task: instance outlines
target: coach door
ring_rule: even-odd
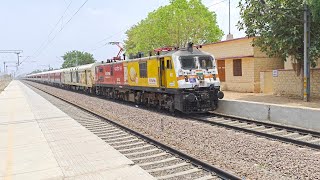
[[[84,73],[84,80],[86,85],[88,85],[87,74],[87,70],[85,70]]]
[[[169,88],[177,88],[176,79],[175,71],[174,71],[171,57],[165,57],[165,69],[166,73],[165,78],[166,76],[166,87]]]
[[[165,64],[165,60],[164,58],[160,58],[160,79],[159,77],[160,81],[160,87],[165,87],[166,85],[166,73],[165,69],[166,65]]]

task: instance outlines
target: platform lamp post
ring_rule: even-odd
[[[310,62],[309,58],[310,52],[310,41],[311,43],[310,34],[311,25],[310,20],[310,11],[309,7],[306,2],[305,0],[304,3],[304,8],[303,10],[304,14],[304,18],[303,20],[292,17],[285,14],[284,15],[288,16],[288,18],[294,19],[300,22],[303,22],[304,30],[304,35],[303,33],[304,39],[304,68],[303,81],[304,79],[303,87],[304,91],[303,92],[303,97],[304,101],[309,102],[310,100],[310,87],[311,89],[310,80]],[[271,9],[269,8],[268,8],[264,0],[260,0],[260,3],[266,7],[267,9]],[[281,8],[273,9],[275,10],[292,10],[287,8],[286,9]]]

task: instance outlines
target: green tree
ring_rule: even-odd
[[[88,64],[92,63],[96,62],[95,61],[92,54],[85,52],[83,52],[74,50],[66,53],[62,56],[64,60],[64,63],[62,64],[62,68],[66,68],[71,67]]]
[[[318,21],[319,23],[320,19],[320,1],[318,0],[308,0],[308,4],[310,5],[312,12],[314,20],[314,21]]]
[[[125,48],[127,53],[136,53],[140,51],[147,52],[156,48],[167,46],[185,47],[188,42],[192,42],[196,44],[200,44],[218,41],[222,38],[223,34],[222,30],[218,26],[216,20],[216,15],[214,12],[210,12],[207,7],[202,4],[201,0],[171,0],[169,5],[163,6],[148,14],[147,18],[141,21],[132,27],[126,32],[127,36],[127,40],[125,42]]]
[[[276,56],[286,60],[289,56],[300,65],[302,70],[303,52],[303,40],[304,36],[303,18],[304,0],[265,0],[263,4],[260,0],[240,0],[239,5],[240,9],[240,13],[242,20],[238,22],[238,27],[240,30],[244,30],[249,37],[256,36],[261,36],[255,40],[253,45],[261,46],[261,50],[265,52],[270,56]],[[319,18],[320,6],[319,0],[307,0],[312,10],[311,27],[311,36],[310,59],[312,67],[316,65],[316,61],[320,56],[320,24],[317,18]]]

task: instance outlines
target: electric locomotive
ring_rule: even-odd
[[[143,57],[140,53],[138,57],[121,60],[117,59],[70,68],[27,75],[27,79],[61,87],[80,91],[84,91],[90,94],[94,94],[110,98],[133,102],[137,104],[143,104],[149,106],[154,106],[160,109],[166,109],[172,112],[179,111],[185,113],[200,113],[215,110],[218,106],[218,99],[222,99],[224,95],[220,88],[220,83],[215,58],[211,55],[201,51],[197,48],[195,50],[190,42],[187,48],[176,49],[170,48],[158,50],[156,55],[151,54],[147,57]]]
[[[186,113],[197,113],[210,111],[216,109],[218,105],[218,99],[223,99],[223,93],[220,89],[220,83],[215,60],[213,56],[198,49],[193,49],[193,45],[189,44],[188,48],[174,49],[166,49],[166,52],[159,52],[154,56],[142,57],[140,53],[137,57],[126,60],[118,61],[111,61],[102,64],[96,67],[96,80],[95,85],[97,94],[117,99],[134,102],[137,104],[144,104],[148,106],[154,106],[160,109],[166,109],[172,112],[177,110]]]

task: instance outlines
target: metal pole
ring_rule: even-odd
[[[308,38],[307,49],[308,50],[307,53],[308,57],[307,66],[307,89],[308,101],[310,101],[311,91],[311,83],[310,79],[311,73],[310,75],[311,71],[310,69],[311,67],[310,55],[311,39],[311,12],[309,7],[307,5],[307,20],[308,18],[307,25],[307,34]]]
[[[6,73],[6,66],[5,65],[6,63],[4,61],[4,73]]]
[[[17,53],[18,61],[18,65],[17,63],[18,67],[20,65],[19,56],[20,53]]]
[[[231,22],[230,17],[231,19],[230,14],[230,0],[229,0],[229,34],[231,34],[231,30],[230,29],[231,29],[230,20]]]
[[[309,65],[310,67],[308,60],[309,62],[309,50],[308,46],[309,44],[308,42],[309,38],[308,33],[309,35],[309,29],[308,12],[309,12],[308,8],[306,4],[304,4],[304,85],[303,83],[304,91],[304,101],[308,102],[309,101],[310,93],[310,69]]]

